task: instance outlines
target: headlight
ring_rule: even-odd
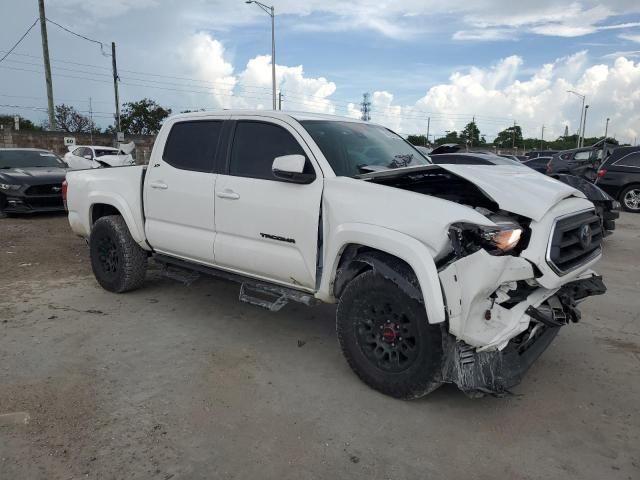
[[[501,255],[512,251],[519,243],[523,234],[523,230],[521,226],[513,222],[498,222],[495,227],[491,227],[469,224],[455,224],[450,227],[449,234],[456,255],[463,256],[473,253],[481,248],[485,249],[489,253],[493,255]]]
[[[0,190],[8,191],[11,190],[17,190],[21,188],[21,185],[8,184],[0,183]]]

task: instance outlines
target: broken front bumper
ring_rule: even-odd
[[[594,275],[566,284],[551,296],[538,308],[531,306],[527,308],[526,314],[531,320],[527,329],[509,341],[502,350],[481,351],[449,334],[444,338],[446,357],[443,375],[444,381],[454,383],[466,393],[486,393],[500,395],[519,383],[528,369],[549,345],[555,337],[561,326],[571,321],[578,321],[581,316],[575,305],[586,297],[605,293],[606,289],[601,277]]]

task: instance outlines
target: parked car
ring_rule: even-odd
[[[588,200],[594,204],[596,213],[600,219],[601,228],[604,237],[611,234],[616,227],[615,221],[619,216],[620,205],[612,197],[592,183],[580,177],[563,174],[558,174],[551,177],[582,192]],[[431,155],[430,158],[435,164],[448,165],[446,164],[456,165],[460,164],[469,165],[502,165],[506,162],[511,165],[520,166],[524,168],[531,168],[528,163],[542,160],[543,156],[526,162],[521,162],[504,157],[485,153],[471,153],[461,152],[459,153],[441,154]],[[543,159],[540,163],[544,163]]]
[[[24,148],[1,148],[0,153],[0,219],[10,214],[56,211],[63,210],[62,186],[68,166],[55,154],[47,150]]]
[[[530,160],[533,159],[540,157],[551,157],[557,153],[559,152],[556,150],[534,150],[532,151],[527,152],[526,157],[526,158]]]
[[[124,166],[133,165],[136,163],[130,153],[125,153],[119,148],[99,146],[88,146],[70,146],[64,158],[66,162],[72,170],[80,170],[94,168]]]
[[[601,150],[597,150],[590,147],[581,148],[563,151],[555,154],[549,163],[546,173],[550,175],[559,174],[566,174],[575,175],[586,179],[592,182],[596,180],[596,173],[600,165],[601,159],[598,151],[601,155]]]
[[[539,172],[545,174],[547,171],[547,166],[550,161],[552,157],[542,156],[538,156],[540,157],[535,157],[531,159],[523,161],[522,164]]]
[[[241,283],[240,300],[276,311],[289,301],[337,303],[337,336],[350,367],[366,384],[390,396],[407,399],[424,396],[446,381],[454,383],[465,392],[502,394],[519,382],[523,374],[554,338],[560,327],[581,318],[575,304],[586,297],[604,293],[604,284],[591,268],[601,257],[602,230],[592,203],[579,191],[506,159],[493,166],[432,164],[405,140],[387,128],[354,119],[307,113],[286,113],[259,110],[187,113],[166,119],[157,137],[148,166],[68,172],[67,181],[68,220],[74,232],[89,239],[91,266],[100,286],[118,294],[142,286],[149,258],[166,265],[227,278]]]
[[[620,202],[623,209],[630,212],[640,213],[640,147],[620,147],[614,150],[614,151],[598,170],[596,184]]]

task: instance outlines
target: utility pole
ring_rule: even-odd
[[[54,107],[53,92],[51,70],[48,47],[48,40],[46,24],[46,17],[45,13],[44,0],[38,0],[39,8],[39,13],[44,64],[47,94],[49,130],[55,130],[56,128],[54,112]]]
[[[545,127],[546,126],[542,125],[541,132],[541,138],[540,147],[541,151],[543,149],[544,139],[544,131]]]
[[[282,110],[282,91],[278,92],[278,110]]]
[[[512,149],[515,150],[515,143],[516,125],[516,121],[514,120],[513,130],[512,135]]]
[[[430,124],[430,117],[428,117],[427,131],[426,138],[426,143],[428,144],[424,146],[428,146],[429,142],[429,138]]]
[[[274,6],[268,6],[256,0],[246,0],[245,3],[248,4],[255,4],[271,17],[272,29],[272,53],[271,57],[272,69],[272,92],[273,110],[276,110],[277,105],[276,102],[276,75],[275,42],[275,13]]]
[[[90,132],[90,141],[92,145],[93,143],[93,126],[92,107],[92,99],[93,98],[89,97],[89,114],[90,122],[89,126]]]
[[[118,86],[118,81],[119,79],[117,71],[116,48],[114,41],[111,45],[112,53],[112,65],[113,75],[114,87],[116,114],[115,123],[116,121],[116,132],[121,132],[120,111],[119,97]]]
[[[605,132],[604,134],[605,142],[607,137],[608,131],[608,125],[610,120],[611,119],[607,117],[606,119]]]

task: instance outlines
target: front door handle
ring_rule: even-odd
[[[155,182],[150,182],[150,184],[151,188],[158,189],[166,190],[168,187],[169,186],[165,183],[160,181],[153,181]]]
[[[232,190],[228,189],[225,189],[221,191],[216,193],[216,196],[220,198],[236,200],[240,198],[240,195]]]

